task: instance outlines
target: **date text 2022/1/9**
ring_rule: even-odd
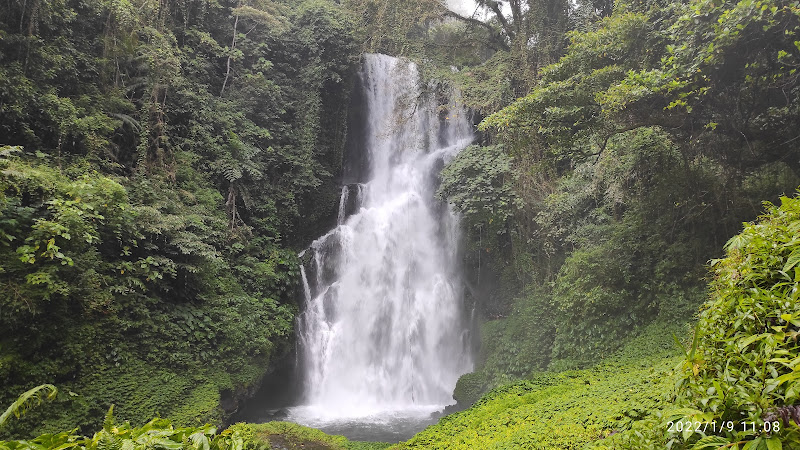
[[[693,432],[712,433],[728,431],[728,432],[739,431],[762,431],[768,433],[779,432],[781,423],[779,421],[763,422],[763,424],[759,424],[755,422],[745,422],[723,421],[719,422],[713,421],[699,421],[684,420],[680,421],[671,421],[667,422],[668,428],[668,432]]]

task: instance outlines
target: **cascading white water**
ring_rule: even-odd
[[[420,410],[431,411],[453,403],[452,392],[458,377],[472,368],[458,265],[458,219],[448,206],[435,198],[438,170],[473,139],[472,127],[462,108],[452,105],[442,113],[434,95],[423,91],[415,64],[385,55],[366,55],[361,75],[365,91],[368,118],[366,144],[370,169],[365,183],[343,186],[336,228],[313,242],[308,265],[302,271],[307,307],[297,323],[305,390],[304,407],[295,408],[290,418],[302,423],[314,422],[309,417],[336,419],[371,416],[400,411]]]
[[[337,225],[342,225],[346,216],[346,212],[347,204],[349,197],[349,186],[345,185],[342,188],[338,213],[337,220]]]

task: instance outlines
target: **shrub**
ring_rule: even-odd
[[[797,339],[800,334],[800,221],[800,197],[782,197],[780,207],[766,202],[767,213],[753,223],[746,223],[743,232],[727,241],[725,258],[712,261],[714,276],[711,286],[711,297],[702,309],[693,347],[687,351],[684,376],[678,387],[688,405],[695,408],[686,415],[699,421],[733,422],[733,431],[718,432],[716,437],[687,433],[676,439],[691,443],[700,440],[716,445],[750,442],[747,448],[781,448],[780,443],[800,446],[800,433],[796,423],[789,423],[787,412],[800,401],[800,357]]]

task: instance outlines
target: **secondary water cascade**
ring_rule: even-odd
[[[345,421],[380,422],[392,417],[425,416],[453,402],[452,391],[459,376],[471,370],[472,364],[460,277],[458,247],[459,238],[458,217],[447,204],[435,198],[438,171],[473,139],[472,125],[463,108],[454,104],[441,108],[435,94],[424,89],[416,65],[411,62],[384,55],[365,55],[360,77],[366,108],[364,155],[357,155],[366,165],[358,181],[342,187],[337,227],[315,241],[302,256],[306,262],[301,269],[306,306],[298,321],[299,353],[304,389],[302,405],[291,409],[289,420],[325,429],[326,424]]]

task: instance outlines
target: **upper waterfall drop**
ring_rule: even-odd
[[[436,408],[453,403],[452,392],[458,377],[472,368],[467,321],[464,311],[458,252],[459,233],[458,218],[448,206],[435,198],[439,169],[473,140],[472,124],[462,107],[450,105],[442,114],[435,94],[424,91],[415,63],[384,55],[366,54],[361,73],[367,116],[365,144],[367,167],[360,183],[343,186],[336,228],[312,243],[310,261],[303,271],[306,308],[298,322],[299,347],[305,388],[304,403],[317,414],[332,418],[357,417],[418,408]]]

